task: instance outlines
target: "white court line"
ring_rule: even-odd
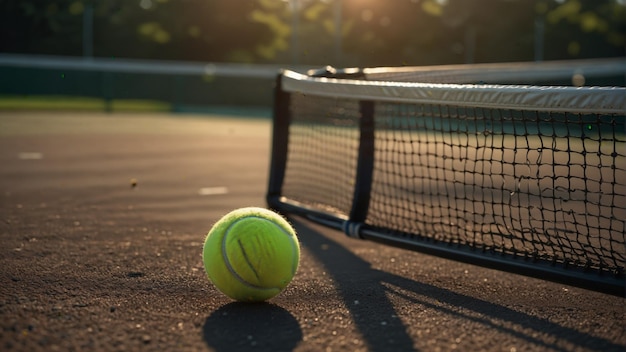
[[[199,190],[197,194],[205,196],[208,195],[221,195],[229,193],[227,187],[204,187]]]
[[[22,152],[18,154],[18,158],[22,160],[39,160],[43,158],[43,154],[38,152]]]

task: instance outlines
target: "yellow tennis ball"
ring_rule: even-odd
[[[204,243],[203,252],[203,261],[206,272],[210,280],[220,291],[234,300],[250,302],[265,301],[277,295],[290,283],[298,268],[300,255],[300,248],[296,233],[290,224],[278,214],[267,209],[254,207],[236,209],[222,217],[210,230]]]

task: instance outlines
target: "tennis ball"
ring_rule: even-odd
[[[223,216],[210,230],[205,240],[203,250],[203,263],[209,279],[222,293],[235,300],[249,302],[265,301],[279,294],[291,281],[297,270],[300,256],[300,248],[296,233],[289,223],[282,217],[276,213],[267,209],[254,207],[237,209]]]

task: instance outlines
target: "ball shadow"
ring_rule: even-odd
[[[302,339],[303,335],[299,324],[293,315],[286,310],[276,305],[268,303],[246,303],[234,302],[225,305],[215,311],[207,318],[203,327],[203,337],[207,345],[218,351],[247,351],[251,350],[260,351],[292,351]]]

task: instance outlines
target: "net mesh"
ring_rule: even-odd
[[[558,262],[572,263],[603,270],[618,271],[624,267],[624,237],[626,213],[626,198],[624,136],[614,134],[616,121],[609,117],[568,114],[545,114],[488,109],[468,109],[436,106],[379,104],[376,113],[376,149],[374,179],[367,223],[408,234],[416,234],[437,240],[507,253],[536,257]]]
[[[292,96],[292,115],[298,117],[291,122],[289,135],[287,168],[283,188],[283,195],[289,198],[327,211],[348,214],[351,206],[354,185],[359,136],[358,123],[360,115],[357,101],[344,101],[340,103],[332,100],[296,94]]]
[[[625,267],[626,197],[626,141],[623,116],[558,112],[521,111],[510,109],[482,108],[413,103],[391,103],[382,101],[375,104],[374,123],[374,170],[366,224],[387,231],[395,236],[411,239],[426,239],[519,256],[536,258],[603,272],[622,273]],[[324,97],[292,93],[287,165],[282,195],[311,207],[348,217],[352,204],[357,166],[360,112],[358,99]]]

